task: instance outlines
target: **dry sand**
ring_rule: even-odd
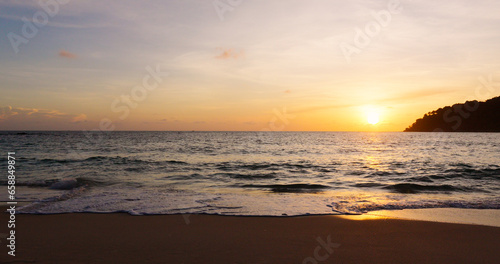
[[[0,263],[498,263],[500,256],[500,228],[485,226],[388,219],[354,220],[333,216],[275,217],[240,217],[205,215],[190,215],[132,216],[125,213],[106,214],[16,215],[16,257],[7,256],[6,239],[1,237]],[[0,233],[7,233],[7,213],[0,213]]]

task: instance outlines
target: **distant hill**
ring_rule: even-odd
[[[409,127],[404,130],[406,132],[431,132],[435,131],[454,132],[500,132],[500,97],[495,97],[484,102],[472,101],[468,101],[463,104],[456,104],[452,106],[447,106],[425,114],[423,118],[418,119]]]

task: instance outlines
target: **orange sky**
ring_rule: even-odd
[[[500,3],[496,1],[445,1],[321,1],[308,2],[293,0],[284,5],[280,2],[256,1],[229,2],[221,0],[224,5],[214,6],[211,1],[71,1],[51,10],[36,1],[5,1],[0,4],[0,59],[1,90],[0,107],[0,129],[5,130],[259,130],[311,131],[401,131],[426,113],[443,106],[470,100],[483,100],[500,95],[500,30]],[[45,11],[49,20],[38,24],[33,19]],[[366,119],[369,114],[378,116],[379,122],[373,126]],[[37,29],[28,36],[23,28],[31,27]]]

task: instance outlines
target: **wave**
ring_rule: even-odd
[[[462,166],[457,168],[453,168],[445,170],[443,174],[439,174],[434,176],[441,176],[448,179],[460,178],[471,179],[483,179],[487,178],[496,179],[500,179],[500,167],[493,165],[483,168],[475,168],[469,165],[470,166]]]
[[[363,188],[369,188],[376,187],[387,186],[384,184],[371,182],[368,182],[364,183],[359,183],[351,185],[352,187]]]
[[[277,178],[277,173],[257,174],[251,174],[233,173],[217,173],[210,176],[218,176],[229,177],[233,179],[244,179],[248,180],[263,179],[272,179]]]
[[[73,188],[67,191],[60,195],[41,200],[32,203],[21,207],[18,210],[25,213],[34,212],[42,208],[55,203],[68,200],[80,195],[81,195],[87,191],[87,185],[83,185],[85,186],[81,186]]]
[[[51,189],[62,190],[69,190],[84,186],[92,187],[95,186],[105,186],[113,184],[109,182],[104,182],[83,177],[78,177],[76,178],[50,179],[46,180],[24,181],[17,181],[15,186],[38,187],[47,187]],[[0,185],[7,185],[7,182],[1,182]]]
[[[216,169],[224,171],[247,170],[253,171],[262,170],[274,171],[287,169],[291,171],[298,172],[300,171],[307,172],[306,168],[314,171],[321,172],[334,172],[335,168],[331,166],[335,166],[338,164],[320,165],[316,165],[311,163],[305,162],[289,163],[291,162],[275,163],[269,163],[265,162],[259,163],[253,163],[231,162],[224,162],[220,163],[206,163],[201,165],[204,166],[213,167]]]
[[[424,185],[409,183],[399,183],[401,184],[396,184],[383,187],[385,189],[391,190],[398,193],[408,193],[413,194],[411,193],[430,192],[463,192],[478,191],[472,188],[455,186],[444,184],[446,185]]]
[[[175,160],[169,160],[157,161],[145,160],[134,158],[125,157],[119,156],[109,157],[111,156],[94,156],[83,159],[59,159],[49,158],[38,160],[41,163],[49,164],[58,163],[81,163],[96,162],[116,164],[160,164],[158,165],[165,164],[182,164],[180,165],[188,164],[187,162]]]
[[[425,176],[415,176],[417,177],[413,177],[408,179],[409,181],[424,182],[430,183],[434,182],[435,179],[431,178],[433,177]]]
[[[451,200],[447,201],[434,201],[403,201],[383,203],[377,203],[366,201],[362,201],[358,203],[353,203],[342,201],[334,202],[327,206],[331,208],[333,212],[349,215],[352,214],[358,215],[372,211],[389,210],[417,209],[438,208],[452,208],[475,209],[500,209],[500,202],[496,201],[455,201]]]
[[[57,182],[56,182],[49,186],[50,189],[65,190],[70,190],[75,188],[78,186],[78,182],[76,179],[70,178],[68,179],[63,179]]]
[[[319,192],[323,190],[323,189],[327,189],[331,187],[329,186],[318,184],[282,184],[262,185],[253,184],[249,184],[245,185],[242,185],[238,187],[247,188],[269,189],[273,192],[281,193],[286,192],[296,193],[307,192]]]

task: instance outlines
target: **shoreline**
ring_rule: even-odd
[[[153,215],[133,216],[126,213],[66,213],[68,214],[40,215],[22,214],[16,215],[16,257],[9,256],[5,247],[0,252],[0,262],[67,263],[292,263],[493,263],[500,258],[500,227],[407,220],[376,216],[370,216],[366,219],[355,221],[356,216],[338,216],[334,215],[274,217],[256,216],[182,215]],[[0,213],[0,233],[6,233],[8,214]],[[3,245],[5,239],[0,237]]]
[[[126,211],[104,212],[73,212],[51,213],[38,214],[36,213],[16,213],[19,215],[55,215],[78,214],[119,214],[121,213],[133,216],[151,216],[174,215],[196,215],[219,216],[224,217],[228,216],[237,217],[258,217],[281,218],[306,217],[315,216],[335,216],[353,220],[360,219],[368,219],[387,218],[405,220],[410,220],[446,223],[500,227],[500,209],[455,208],[447,207],[442,208],[422,208],[402,209],[369,211],[362,214],[346,214],[336,213],[314,214],[290,215],[228,215],[204,213],[192,213],[154,214],[133,214]],[[6,206],[0,204],[0,212],[5,212]],[[23,202],[19,202],[17,208],[20,208]]]
[[[420,208],[416,209],[388,210],[370,211],[365,214],[376,217],[386,217],[398,219],[424,221],[444,223],[490,226],[495,227],[500,227],[500,209],[487,209],[465,208]]]

